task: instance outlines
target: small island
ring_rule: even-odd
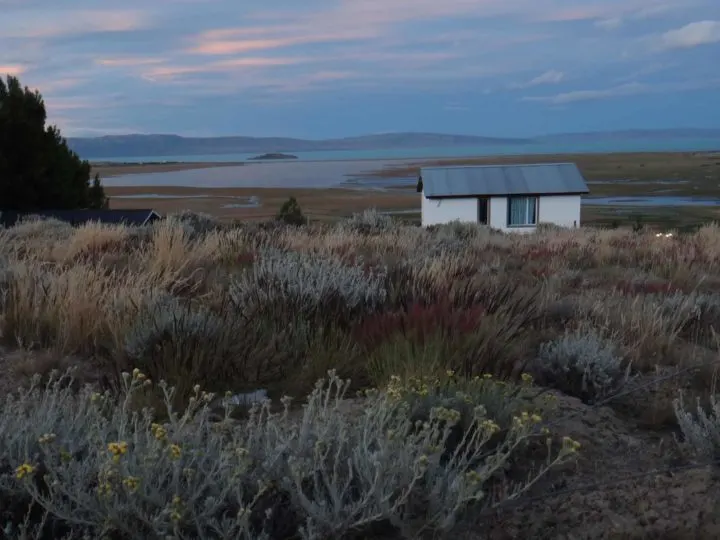
[[[250,158],[248,160],[272,160],[293,159],[298,159],[298,157],[294,155],[289,154],[277,153],[267,153],[262,155]]]

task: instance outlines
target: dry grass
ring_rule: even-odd
[[[239,318],[276,344],[278,358],[305,366],[310,351],[320,359],[319,342],[313,335],[320,331],[351,335],[359,321],[366,326],[386,313],[404,313],[413,305],[441,306],[432,316],[441,320],[461,309],[478,309],[485,315],[471,332],[473,340],[483,339],[482,352],[473,359],[459,349],[449,356],[468,372],[482,371],[514,373],[536,354],[532,347],[559,336],[559,330],[586,322],[614,337],[636,370],[649,373],[658,365],[684,365],[693,358],[677,357],[678,346],[690,340],[714,349],[710,333],[715,323],[712,310],[697,314],[691,309],[694,295],[701,294],[720,305],[720,244],[717,226],[707,226],[695,234],[668,238],[622,230],[547,230],[531,236],[501,235],[477,227],[449,226],[432,232],[401,226],[377,232],[358,230],[342,224],[302,229],[252,226],[225,228],[198,233],[186,219],[168,219],[144,230],[93,224],[74,229],[57,222],[30,222],[0,233],[0,253],[4,259],[3,340],[29,348],[53,348],[63,354],[97,355],[115,359],[137,314],[158,294],[167,294],[193,311],[207,309],[212,316]],[[231,305],[233,283],[251,278],[247,287],[268,287],[267,277],[252,277],[255,266],[271,248],[302,253],[308,265],[314,260],[341,261],[340,266],[328,266],[325,289],[314,291],[312,285],[300,284],[294,293],[284,284],[274,293],[240,299],[245,305]],[[386,297],[363,312],[344,305],[332,282],[359,265],[366,272],[381,273]],[[267,365],[268,376],[243,374],[243,378],[283,384],[272,376],[287,370]],[[281,305],[301,307],[304,320],[298,320]],[[355,351],[357,347],[338,338],[336,347]],[[552,321],[560,305],[565,310],[563,322]],[[326,369],[327,357],[321,370],[306,368],[313,377]],[[358,280],[337,287],[364,287]],[[699,336],[689,329],[704,327]],[[307,305],[310,294],[321,295]],[[292,272],[281,279],[293,280]]]
[[[624,417],[661,431],[672,418],[671,401],[682,386],[688,403],[713,391],[711,374],[719,343],[715,334],[720,324],[720,227],[711,224],[692,234],[658,237],[653,233],[616,229],[541,230],[536,235],[505,235],[476,226],[456,224],[430,229],[388,224],[385,219],[369,214],[351,221],[297,228],[270,223],[215,227],[205,219],[175,217],[143,229],[89,225],[74,229],[58,222],[29,222],[0,232],[0,331],[6,350],[3,389],[21,383],[31,372],[82,364],[87,381],[113,388],[122,384],[120,372],[139,368],[155,381],[165,379],[178,388],[171,405],[184,407],[198,383],[207,391],[236,393],[265,387],[272,396],[308,393],[319,376],[332,368],[360,389],[386,386],[395,374],[416,381],[449,371],[467,380],[490,375],[512,384],[529,371],[544,386],[593,403],[588,388],[602,397],[615,390],[619,381],[640,387],[660,374],[687,372],[688,377],[669,378],[612,405]],[[554,366],[587,366],[561,381],[539,361],[542,351],[552,351]],[[146,395],[144,404],[158,404],[160,395]]]

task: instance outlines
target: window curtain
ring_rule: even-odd
[[[535,197],[515,197],[510,198],[509,207],[509,225],[531,225],[536,223],[536,210]]]

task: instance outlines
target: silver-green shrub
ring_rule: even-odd
[[[562,337],[542,344],[535,362],[535,367],[547,384],[570,395],[580,398],[586,402],[592,402],[607,395],[622,386],[629,378],[630,368],[618,353],[613,342],[603,337],[595,329],[567,332]]]
[[[167,214],[166,219],[174,222],[183,227],[186,231],[189,238],[194,238],[205,235],[210,232],[218,230],[222,227],[222,223],[212,215],[200,212],[195,212],[188,210],[183,210],[177,213]]]
[[[395,220],[389,215],[378,212],[375,208],[365,210],[361,213],[355,213],[349,218],[340,221],[337,225],[337,229],[356,232],[367,233],[377,233],[389,231],[396,227]]]
[[[73,394],[67,377],[53,378],[44,388],[37,384],[6,399],[0,419],[0,452],[7,466],[0,469],[0,496],[36,502],[55,521],[72,527],[78,537],[209,538],[287,538],[297,534],[306,539],[339,538],[380,523],[390,523],[406,538],[417,538],[426,533],[448,534],[456,528],[459,515],[472,504],[478,509],[493,507],[506,498],[520,495],[550,468],[571,458],[579,446],[568,438],[527,482],[515,485],[500,498],[485,497],[495,472],[506,466],[523,442],[534,435],[536,424],[522,417],[488,450],[487,443],[497,432],[497,425],[478,407],[474,417],[476,427],[453,455],[441,463],[442,448],[460,413],[443,407],[434,408],[428,421],[414,426],[403,403],[380,391],[369,395],[361,412],[352,414],[342,407],[347,381],[339,381],[331,371],[329,382],[320,381],[298,416],[288,410],[289,400],[283,400],[285,411],[274,415],[268,403],[253,407],[247,420],[232,421],[229,406],[222,422],[212,423],[209,404],[214,398],[198,389],[185,411],[171,410],[172,391],[161,382],[170,421],[162,425],[155,424],[151,410],[132,411],[134,396],[150,390],[152,383],[137,371],[124,376],[124,389],[116,403],[109,394],[95,394],[90,387]],[[0,523],[5,530],[21,526],[17,516],[12,523]]]
[[[6,254],[24,256],[31,250],[40,246],[50,248],[69,239],[75,229],[69,223],[51,218],[47,219],[36,216],[27,216],[14,226],[6,228],[0,227],[0,250]]]
[[[136,308],[122,307],[122,300],[114,308],[127,310],[125,316],[130,318],[131,322],[119,337],[115,356],[129,368],[139,367],[153,378],[165,378],[182,387],[183,395],[195,382],[216,381],[212,384],[222,384],[224,388],[240,380],[251,380],[253,371],[249,366],[264,362],[266,356],[259,353],[258,340],[263,339],[255,332],[237,315],[227,310],[221,313],[216,313],[204,307],[193,305],[164,292],[156,292],[147,297]]]
[[[293,298],[310,307],[319,305],[329,297],[339,296],[348,308],[373,308],[383,303],[387,294],[384,283],[384,271],[366,271],[361,264],[348,265],[336,259],[332,259],[309,253],[267,249],[262,251],[257,262],[246,272],[237,277],[230,286],[229,294],[235,305],[240,307],[268,301],[276,301],[288,298]]]
[[[682,317],[686,330],[695,331],[696,335],[700,333],[711,334],[710,329],[716,332],[720,331],[720,294],[699,292],[695,291],[689,294],[677,293],[670,295],[657,295],[657,300],[666,316]]]
[[[710,396],[709,412],[702,407],[698,399],[696,406],[696,415],[687,410],[681,393],[678,398],[673,400],[673,408],[683,436],[682,447],[691,454],[704,459],[717,459],[720,448],[720,402],[717,395]]]
[[[178,341],[201,338],[208,343],[215,341],[225,332],[224,321],[204,308],[192,308],[187,305],[183,305],[178,298],[168,293],[160,292],[148,298],[139,308],[131,326],[125,336],[123,351],[129,358],[140,360],[150,356],[160,340]]]

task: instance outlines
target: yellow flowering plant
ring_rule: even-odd
[[[90,390],[73,391],[66,379],[21,395],[3,418],[14,423],[4,431],[18,437],[17,450],[32,444],[41,450],[45,486],[42,491],[31,481],[39,466],[19,450],[12,452],[14,488],[71,528],[97,538],[108,531],[132,538],[139,531],[155,537],[209,537],[217,533],[215,515],[234,516],[222,521],[221,537],[256,538],[269,531],[258,528],[258,507],[276,517],[266,523],[287,521],[287,536],[294,535],[302,524],[312,522],[325,537],[338,538],[366,522],[393,515],[415,536],[417,520],[404,514],[409,507],[415,512],[433,507],[422,527],[449,533],[458,514],[481,500],[494,471],[508,464],[520,445],[532,435],[541,415],[530,409],[516,413],[517,421],[508,430],[492,414],[492,403],[478,401],[455,373],[443,372],[441,378],[404,381],[394,378],[390,387],[366,393],[362,415],[347,414],[341,405],[350,384],[330,372],[326,380],[319,381],[305,402],[300,419],[288,413],[289,400],[282,400],[285,410],[277,414],[268,402],[254,405],[243,420],[231,420],[231,406],[220,421],[212,420],[209,394],[193,387],[194,401],[183,410],[173,409],[173,389],[161,381],[156,386],[165,397],[164,423],[160,423],[151,409],[136,411],[132,406],[133,393],[145,389],[147,378],[139,372],[126,374],[127,389],[112,402],[94,396]],[[568,440],[537,470],[539,475],[576,454],[578,445]],[[418,419],[412,400],[427,400],[428,414]],[[461,426],[466,426],[453,446],[447,443]],[[516,496],[528,487],[522,484],[507,496]]]

